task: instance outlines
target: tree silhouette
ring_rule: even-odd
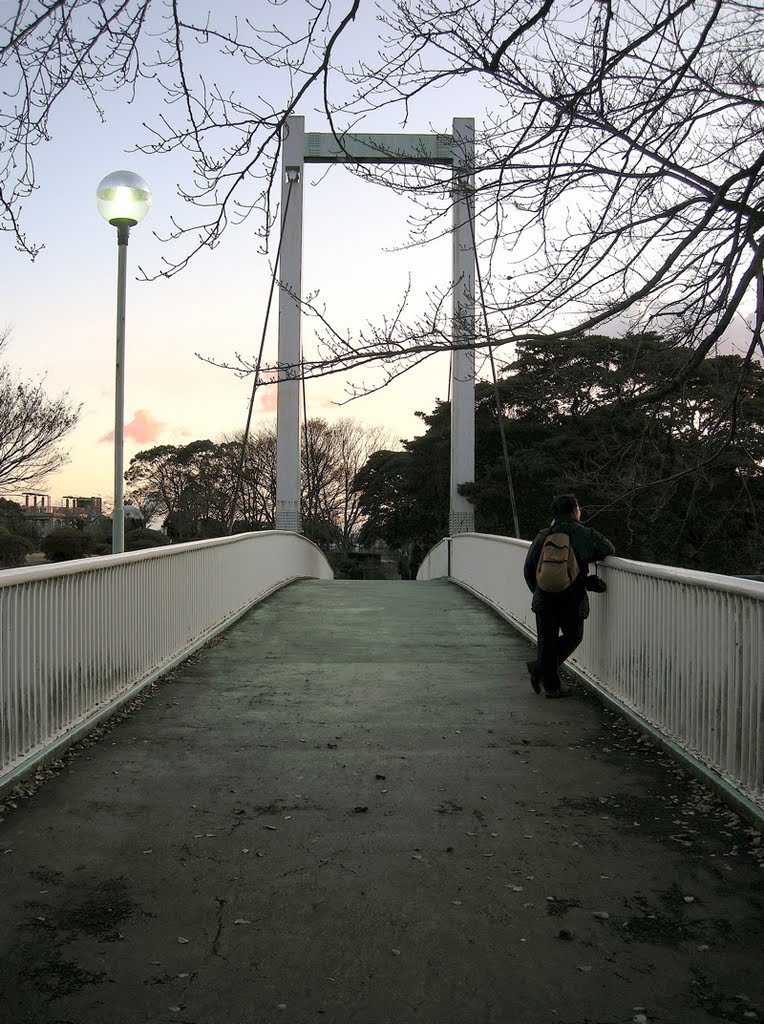
[[[44,380],[20,380],[6,362],[0,362],[0,489],[9,490],[23,486],[33,486],[67,462],[69,458],[60,445],[62,440],[75,426],[78,420],[80,407],[73,405],[66,394],[53,398],[49,397],[44,388]],[[7,331],[0,339],[0,357],[8,336]]]

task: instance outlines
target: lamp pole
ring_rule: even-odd
[[[118,240],[117,303],[115,381],[114,473],[114,504],[112,522],[112,553],[124,552],[124,406],[126,289],[127,249],[131,223],[123,222],[116,223]]]
[[[117,250],[118,254],[115,382],[114,475],[114,505],[112,517],[112,554],[124,552],[124,384],[127,250],[130,229],[145,217],[151,205],[151,194],[145,182],[137,175],[127,171],[119,171],[105,177],[98,186],[96,195],[98,209],[104,219],[117,228]]]

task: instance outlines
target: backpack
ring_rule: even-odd
[[[579,566],[568,534],[561,532],[551,532],[546,538],[543,545],[536,572],[536,582],[540,591],[550,593],[559,593],[569,588],[579,575]]]

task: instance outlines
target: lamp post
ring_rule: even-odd
[[[122,170],[106,176],[99,184],[96,191],[97,210],[106,221],[117,228],[118,266],[117,295],[115,412],[114,447],[114,507],[112,521],[112,553],[124,552],[124,522],[123,497],[124,469],[123,465],[125,324],[127,248],[130,228],[140,222],[148,213],[151,203],[151,194],[145,181],[134,173]]]

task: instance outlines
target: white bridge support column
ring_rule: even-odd
[[[304,116],[289,116],[284,129],[282,151],[282,201],[281,212],[283,236],[279,266],[279,283],[278,361],[280,366],[277,389],[277,451],[275,528],[300,532],[300,416],[301,298],[303,196],[304,164]]]
[[[460,484],[474,481],[475,467],[475,410],[474,296],[475,267],[474,220],[474,118],[453,118],[453,345],[470,344],[469,348],[454,348],[452,354],[450,504],[449,527],[451,535],[474,531],[474,506],[456,490]]]
[[[449,523],[451,535],[474,530],[474,507],[458,493],[459,485],[474,481],[475,451],[474,404],[475,383],[474,320],[475,245],[474,240],[474,118],[453,118],[453,136],[432,134],[363,134],[305,133],[303,116],[287,117],[283,138],[282,159],[282,215],[283,237],[279,267],[280,288],[278,342],[277,467],[275,528],[300,532],[300,448],[301,278],[304,163],[329,163],[438,164],[452,167],[453,217],[453,330],[450,497]]]

